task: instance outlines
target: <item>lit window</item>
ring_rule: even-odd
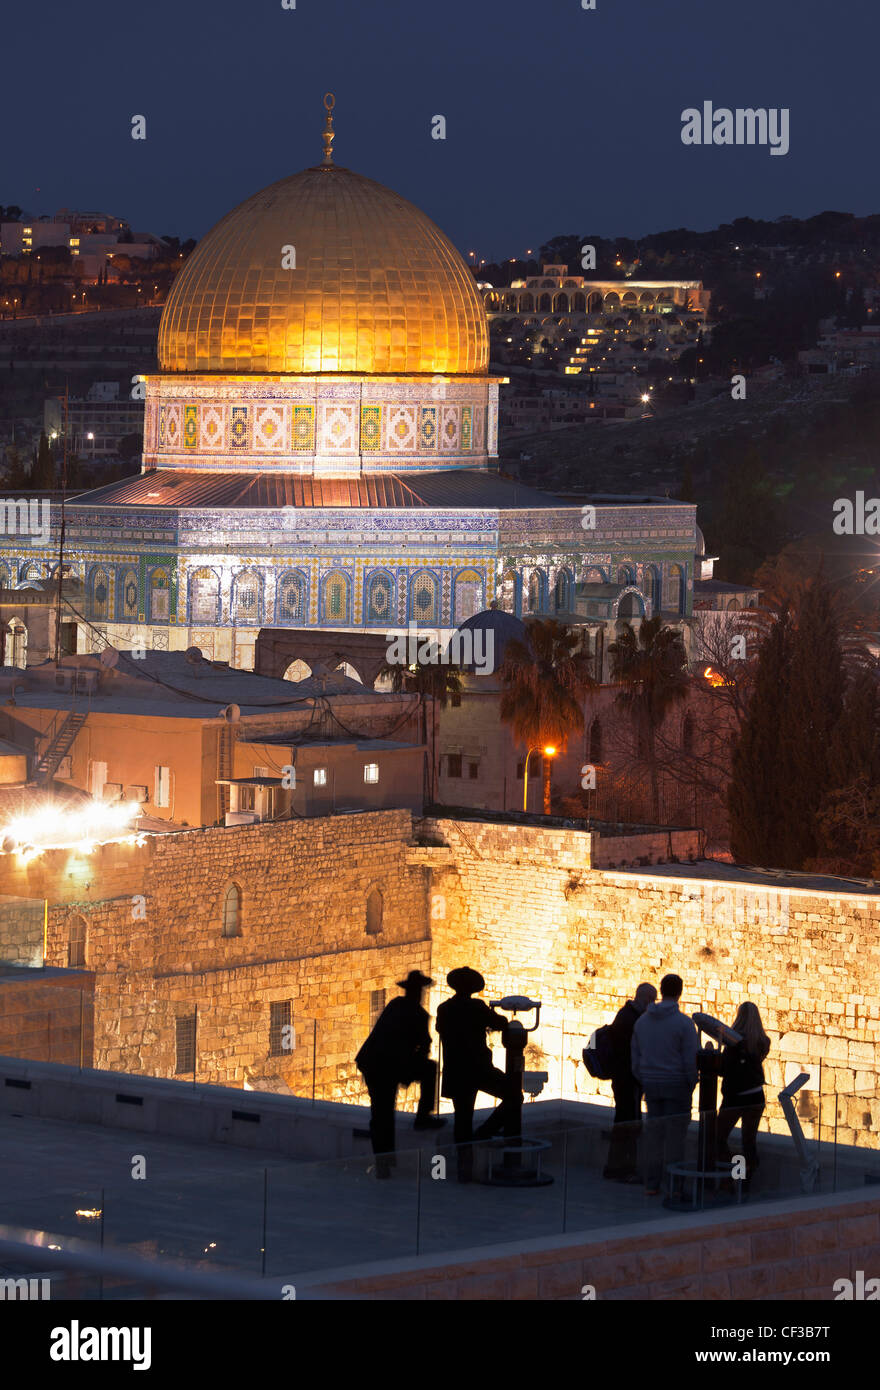
[[[379,764],[371,763],[364,766],[364,783],[378,783],[379,779]]]
[[[323,767],[320,768],[315,768],[313,772],[313,784],[316,786],[327,786],[327,769]]]
[[[166,766],[156,765],[155,770],[154,804],[158,807],[170,807],[170,768]]]

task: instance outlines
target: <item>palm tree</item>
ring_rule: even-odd
[[[591,674],[591,657],[583,650],[581,634],[552,619],[533,619],[527,623],[527,641],[512,639],[506,645],[504,658],[498,672],[503,685],[499,711],[502,722],[509,724],[516,739],[524,744],[527,750],[552,744],[564,749],[569,735],[584,728],[584,698],[597,685]],[[543,813],[551,814],[551,761],[545,755],[543,770]]]
[[[630,711],[650,773],[653,817],[656,824],[660,818],[659,787],[655,741],[657,732],[669,710],[686,697],[690,682],[687,670],[687,658],[681,633],[676,629],[664,625],[661,614],[641,622],[638,636],[629,623],[624,626],[616,641],[609,645],[612,680],[622,686],[615,701]]]
[[[429,798],[432,802],[435,796],[436,762],[437,710],[446,708],[450,698],[459,694],[461,690],[461,674],[458,668],[452,665],[439,662],[417,661],[408,666],[398,662],[384,662],[378,675],[389,680],[393,691],[397,693],[404,691],[416,694],[419,698],[421,732],[422,742],[427,744],[427,701],[432,701],[431,754],[429,784]]]

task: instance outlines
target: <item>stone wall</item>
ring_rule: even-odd
[[[86,858],[63,851],[51,851],[23,866],[13,855],[0,861],[15,890],[48,898],[47,964],[64,964],[71,917],[81,914],[88,925],[87,966],[95,975],[95,1067],[176,1077],[176,1019],[197,1014],[196,1080],[218,1084],[290,1087],[300,1094],[335,1097],[363,1093],[353,1057],[370,1027],[370,991],[383,989],[393,998],[396,981],[413,968],[427,969],[430,960],[424,874],[405,865],[405,852],[411,836],[411,815],[405,811],[388,811],[315,820],[189,831],[150,838],[143,846],[107,845]],[[291,1000],[294,1048],[270,1057],[270,1002]],[[222,935],[224,896],[232,882],[241,889],[241,935]],[[382,895],[381,931],[375,936],[366,932],[366,901],[374,889]]]
[[[428,819],[418,822],[419,837],[429,845],[417,852],[429,870],[433,975],[442,980],[449,969],[467,962],[479,967],[487,980],[486,999],[516,992],[543,1000],[541,1025],[526,1056],[531,1068],[550,1071],[549,1092],[573,1099],[610,1095],[610,1085],[591,1080],[581,1062],[581,1050],[594,1028],[610,1020],[642,979],[658,984],[665,972],[679,973],[685,984],[682,1007],[689,1013],[699,1009],[730,1022],[745,998],[757,1003],[772,1044],[767,1066],[768,1119],[777,1130],[786,1126],[774,1094],[803,1067],[812,1075],[798,1102],[805,1134],[832,1137],[836,1121],[843,1142],[876,1144],[880,1125],[880,897],[756,886],[687,876],[686,865],[673,874],[591,870],[591,837],[583,832]]]
[[[541,1023],[527,1054],[529,1067],[550,1072],[544,1096],[610,1100],[610,1086],[588,1078],[580,1053],[593,1028],[610,1020],[639,983],[675,970],[685,981],[683,1007],[731,1020],[742,999],[756,1001],[773,1044],[768,1062],[768,1122],[785,1127],[775,1093],[803,1068],[811,1075],[798,1103],[806,1134],[874,1145],[880,1126],[878,1043],[880,1018],[880,896],[814,888],[781,888],[707,878],[705,864],[608,871],[592,867],[596,838],[575,829],[413,817],[403,809],[302,820],[186,831],[97,849],[90,855],[55,850],[25,863],[16,855],[0,855],[0,889],[10,896],[48,900],[47,966],[65,966],[71,920],[82,915],[88,927],[86,968],[95,974],[95,1066],[165,1077],[179,1076],[176,1053],[177,1019],[197,1015],[196,1080],[330,1098],[364,1098],[353,1057],[369,1029],[375,991],[396,995],[396,982],[417,966],[437,980],[427,1002],[432,1014],[446,993],[445,974],[460,964],[475,964],[487,978],[486,999],[521,992],[543,1001]],[[270,1056],[270,1003],[291,1001],[293,1050]],[[233,882],[242,892],[241,935],[223,936],[223,898]],[[381,894],[381,931],[367,933],[367,899]]]

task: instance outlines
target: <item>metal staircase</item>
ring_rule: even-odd
[[[67,715],[36,764],[34,771],[34,777],[36,781],[45,785],[55,774],[62,760],[70,750],[78,733],[88,718],[88,711],[72,710]]]

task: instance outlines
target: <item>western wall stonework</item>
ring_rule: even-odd
[[[527,1066],[549,1072],[549,1092],[575,1099],[609,1099],[610,1085],[590,1079],[581,1061],[581,1049],[595,1027],[610,1020],[643,979],[657,984],[666,972],[677,972],[684,980],[683,1010],[702,1010],[730,1023],[745,998],[757,1003],[772,1044],[767,1064],[767,1117],[773,1129],[787,1129],[776,1095],[802,1068],[812,1076],[797,1106],[806,1137],[831,1136],[874,1146],[880,1141],[880,896],[784,889],[688,877],[689,865],[671,866],[672,874],[591,870],[591,837],[581,832],[430,818],[417,823],[418,838],[428,846],[416,852],[431,871],[432,972],[440,979],[454,965],[470,962],[485,974],[487,999],[516,992],[542,1001],[541,1025],[527,1054]]]
[[[0,855],[0,892],[48,902],[47,965],[66,967],[70,922],[79,915],[87,922],[86,968],[95,977],[95,1067],[175,1077],[177,1018],[197,1014],[196,1080],[282,1090],[325,1098],[364,1098],[353,1056],[369,1029],[375,990],[395,996],[396,982],[417,966],[437,980],[427,1002],[432,1013],[446,993],[445,976],[455,965],[474,964],[486,977],[485,999],[518,992],[542,1000],[541,1024],[528,1051],[528,1066],[550,1073],[544,1094],[609,1101],[610,1085],[589,1079],[580,1052],[592,1029],[610,1019],[639,983],[675,970],[685,980],[683,1007],[731,1020],[743,998],[757,1002],[773,1045],[768,1062],[768,1117],[775,1128],[785,1127],[775,1092],[803,1067],[812,1075],[798,1103],[806,1135],[834,1133],[848,1142],[875,1143],[880,1127],[877,1044],[880,1033],[880,897],[842,891],[752,888],[698,877],[698,867],[685,864],[625,871],[592,869],[595,837],[583,831],[456,819],[415,819],[405,809],[189,831],[95,849],[89,856],[57,849],[24,863],[15,855]],[[293,1050],[270,1056],[270,1002],[291,1000]],[[232,882],[241,889],[241,935],[223,937],[223,898]],[[381,894],[381,930],[367,932],[367,900]]]

